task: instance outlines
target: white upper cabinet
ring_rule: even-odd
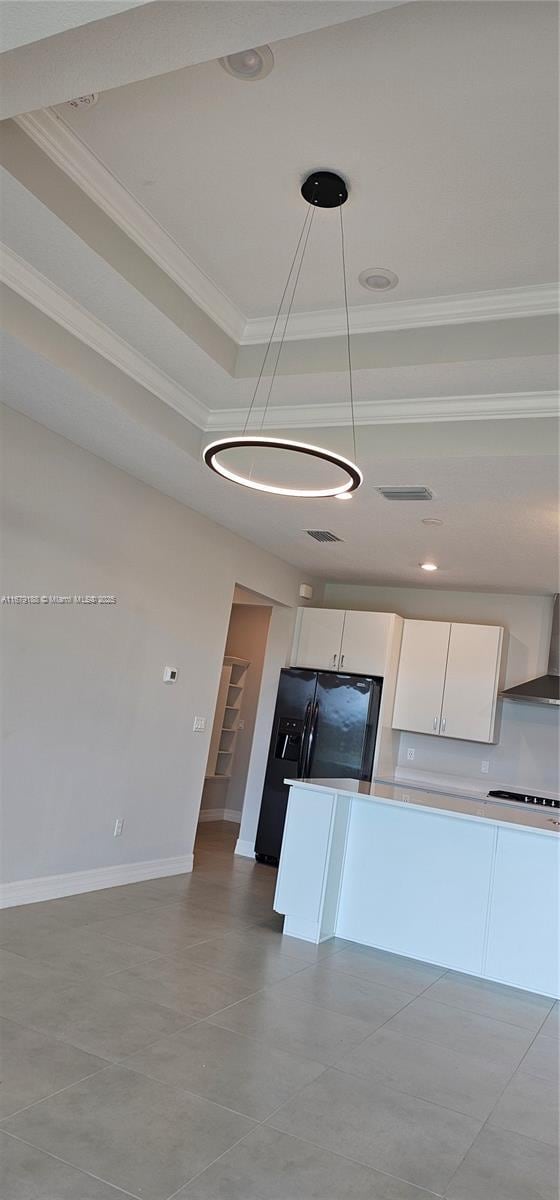
[[[298,613],[291,661],[291,665],[311,668],[380,676],[385,676],[388,649],[393,636],[395,615],[390,613],[362,612],[313,608],[301,608]]]
[[[393,728],[425,733],[439,733],[451,625],[447,622],[415,620],[405,620],[404,624],[393,715]]]
[[[452,623],[442,709],[441,734],[445,736],[490,743],[493,737],[503,631],[500,627]]]
[[[291,665],[328,670],[337,670],[340,657],[345,610],[310,608],[301,608],[298,614]]]
[[[503,633],[502,627],[427,621],[405,620],[404,625],[393,716],[393,728],[488,743],[493,741]]]
[[[348,610],[345,614],[339,670],[351,673],[358,673],[383,677],[386,672],[386,662],[387,650],[393,627],[394,614],[386,613],[354,611]]]

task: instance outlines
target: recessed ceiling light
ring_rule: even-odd
[[[336,494],[335,499],[340,500],[351,500],[352,498],[352,494],[348,492],[344,492],[346,493],[340,493]]]
[[[423,518],[422,523],[427,526],[439,526],[443,525],[443,520],[436,518]]]
[[[238,79],[245,81],[254,81],[262,79],[270,73],[274,65],[274,57],[272,51],[268,45],[264,45],[239,52],[219,59],[220,64],[226,72]]]
[[[424,570],[430,572],[436,571],[438,569],[438,565],[430,561],[426,561],[419,564],[420,568]]]
[[[377,292],[390,290],[396,287],[399,281],[397,275],[392,271],[386,268],[371,267],[361,272],[359,276],[359,281],[363,287],[368,290]]]

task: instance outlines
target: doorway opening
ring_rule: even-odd
[[[196,842],[199,853],[202,848],[218,855],[233,855],[239,834],[244,802],[270,624],[273,606],[269,599],[236,584],[231,608],[200,809]]]

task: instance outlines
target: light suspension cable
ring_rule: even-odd
[[[207,466],[226,479],[255,491],[284,496],[304,498],[349,497],[363,482],[362,474],[357,464],[334,451],[292,439],[265,436],[263,429],[266,417],[298,285],[316,208],[341,208],[348,196],[346,184],[340,176],[328,171],[317,171],[308,176],[300,191],[309,205],[301,230],[250,403],[242,434],[218,439],[206,446],[202,455]],[[298,454],[338,469],[343,474],[343,481],[323,487],[284,487],[253,478],[255,458],[254,452],[250,473],[234,470],[219,457],[229,451],[245,449],[277,451],[294,456]],[[249,433],[249,425],[274,339],[279,325],[285,300],[289,294],[289,298],[260,423],[260,434]],[[344,229],[341,211],[340,216],[341,243],[350,397],[350,410],[354,459],[356,458],[356,438],[344,238]]]

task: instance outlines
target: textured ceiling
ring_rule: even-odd
[[[102,19],[146,2],[146,0],[24,0],[2,0],[0,11],[0,45],[2,52],[47,38],[69,29]]]
[[[211,62],[109,91],[92,110],[63,114],[70,125],[228,297],[249,317],[271,313],[276,307],[306,209],[298,191],[300,179],[317,166],[339,169],[350,181],[350,198],[344,210],[351,305],[363,304],[373,297],[357,283],[360,271],[375,265],[393,268],[401,280],[390,299],[407,299],[549,282],[556,278],[557,144],[554,117],[557,100],[557,6],[551,3],[435,3],[410,4],[274,44],[275,69],[257,84],[240,83]],[[343,303],[338,211],[317,211],[296,299],[295,309],[339,307]]]
[[[557,424],[543,415],[554,404],[557,335],[550,308],[499,318],[374,331],[352,338],[359,460],[366,483],[349,504],[256,497],[213,476],[201,465],[202,428],[225,429],[242,425],[263,346],[237,344],[145,246],[52,154],[48,156],[14,122],[6,122],[7,171],[3,173],[4,238],[10,249],[3,386],[6,403],[310,573],[332,579],[488,590],[548,592],[557,588],[558,497]],[[355,313],[369,298],[356,282],[361,268],[378,265],[396,269],[401,282],[389,301],[529,288],[556,278],[556,5],[518,1],[403,4],[342,24],[342,5],[332,4],[333,25],[274,43],[276,68],[261,84],[241,85],[212,61],[174,71],[164,46],[178,6],[146,5],[122,16],[139,37],[125,65],[122,52],[111,59],[141,80],[103,93],[96,107],[78,114],[60,110],[101,168],[96,180],[116,177],[173,238],[167,245],[185,253],[246,316],[267,315],[275,306],[303,214],[298,179],[311,166],[334,166],[349,173],[353,190],[345,212],[351,301]],[[312,338],[289,340],[272,396],[274,417],[283,431],[351,453],[345,340],[316,330]],[[335,213],[318,213],[297,303],[299,311],[337,310],[343,301]],[[275,20],[280,38],[299,21],[327,25],[328,6],[277,5],[230,5],[228,28],[214,29],[217,5],[199,5],[204,37],[228,35]],[[428,485],[436,497],[431,506],[388,504],[375,493],[376,484]],[[87,26],[34,44],[41,53],[52,46],[45,86],[50,87],[61,39],[80,34],[80,45],[92,45]],[[307,527],[331,527],[343,540],[334,546],[316,545],[304,534]],[[426,554],[435,556],[442,569],[426,581],[417,564]],[[156,44],[138,32],[162,13],[162,37]],[[165,74],[145,79],[153,71],[155,50],[166,62]],[[428,511],[444,522],[432,529],[421,524]]]

